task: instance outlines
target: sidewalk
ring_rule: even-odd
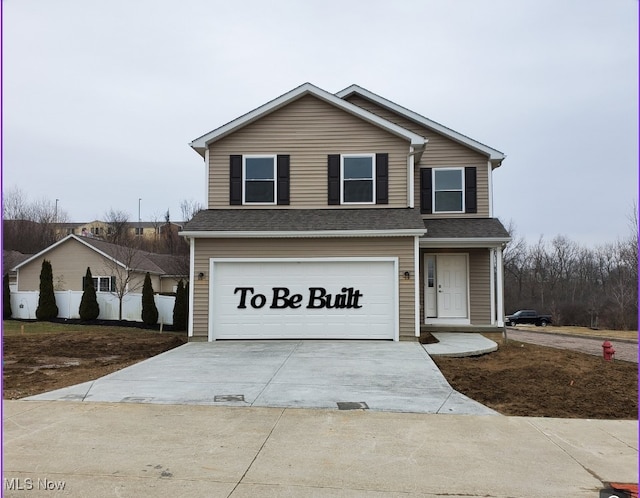
[[[479,496],[545,498],[552,496],[596,498],[606,482],[637,482],[638,434],[637,421],[620,421],[425,414],[278,408],[248,408],[111,403],[4,401],[4,496],[128,496],[179,496],[238,497],[273,496],[320,497],[394,497]],[[29,482],[64,486],[64,491],[36,490],[26,493],[15,488]]]

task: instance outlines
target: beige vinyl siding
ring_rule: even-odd
[[[420,263],[421,267],[420,271],[421,275],[420,280],[420,319],[423,324],[425,320],[424,299],[424,254],[468,254],[469,307],[470,313],[470,321],[471,325],[489,325],[491,320],[490,268],[489,264],[490,253],[489,249],[431,249],[425,249],[420,251]]]
[[[160,285],[159,289],[156,289],[155,284],[153,289],[159,292],[168,293],[175,292],[174,288],[178,285],[180,278],[168,277],[160,278],[159,277]],[[183,277],[183,285],[189,285]]]
[[[18,270],[18,290],[33,291],[39,290],[39,280],[43,259],[50,260],[52,267],[54,290],[65,290],[82,291],[82,280],[86,273],[87,266],[91,267],[92,276],[110,276],[112,272],[102,256],[75,240],[70,239],[42,256],[32,261]]]
[[[194,279],[194,300],[193,309],[194,337],[208,337],[209,283],[209,264],[211,258],[268,258],[343,257],[398,257],[399,301],[399,312],[400,320],[399,333],[401,337],[414,337],[414,241],[413,237],[382,237],[370,238],[359,238],[293,239],[289,238],[267,239],[195,239],[195,260],[193,274],[198,275],[201,271],[206,276],[203,280]],[[409,280],[404,278],[404,271],[409,271],[412,276]]]
[[[312,96],[307,95],[271,113],[212,144],[209,150],[209,208],[251,208],[251,206],[229,206],[229,156],[235,154],[245,155],[254,154],[276,155],[281,154],[290,154],[290,206],[271,206],[275,208],[324,208],[341,207],[327,205],[327,154],[368,153],[389,153],[389,207],[407,207],[407,155],[409,151],[409,142],[361,119]],[[352,205],[349,207],[370,207],[367,205]]]
[[[423,215],[423,218],[444,217],[489,217],[488,158],[481,154],[467,147],[391,111],[358,96],[351,96],[348,101],[420,135],[425,136],[428,140],[427,146],[419,164],[415,171],[415,177],[414,181],[416,205],[419,209],[420,193],[420,174],[419,167],[431,168],[446,167],[462,167],[471,166],[477,168],[478,213],[469,214]]]
[[[472,296],[470,304],[470,319],[472,325],[490,325],[491,319],[491,293],[490,270],[490,253],[489,249],[477,249],[469,252],[469,276],[470,296]]]

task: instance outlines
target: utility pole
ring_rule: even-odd
[[[141,198],[139,198],[139,206],[138,213],[139,217],[138,215],[139,222],[141,222],[141,209],[140,211],[141,205]]]

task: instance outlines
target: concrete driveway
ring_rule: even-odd
[[[494,411],[453,390],[422,346],[415,342],[363,341],[305,341],[221,341],[209,343],[190,343],[93,381],[27,398],[31,400],[66,400],[73,401],[276,407],[353,409],[363,408],[380,411],[482,415],[496,415]]]

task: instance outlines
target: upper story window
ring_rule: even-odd
[[[344,204],[356,203],[361,204],[371,204],[375,202],[375,156],[372,154],[365,154],[361,155],[341,155],[342,196],[341,202]]]
[[[478,213],[476,167],[459,167],[455,168],[420,168],[420,206],[422,214],[439,214]]]
[[[328,205],[353,204],[389,204],[389,172],[389,153],[377,153],[375,154],[328,154]]]
[[[288,205],[290,192],[289,169],[290,155],[231,155],[229,175],[230,182],[229,205],[269,204]]]
[[[244,156],[243,167],[243,203],[274,204],[277,196],[276,192],[277,188],[276,179],[276,156]]]
[[[464,203],[464,172],[463,168],[444,168],[433,170],[433,187],[434,191],[433,202],[433,213],[459,213],[464,212],[465,208]]]

